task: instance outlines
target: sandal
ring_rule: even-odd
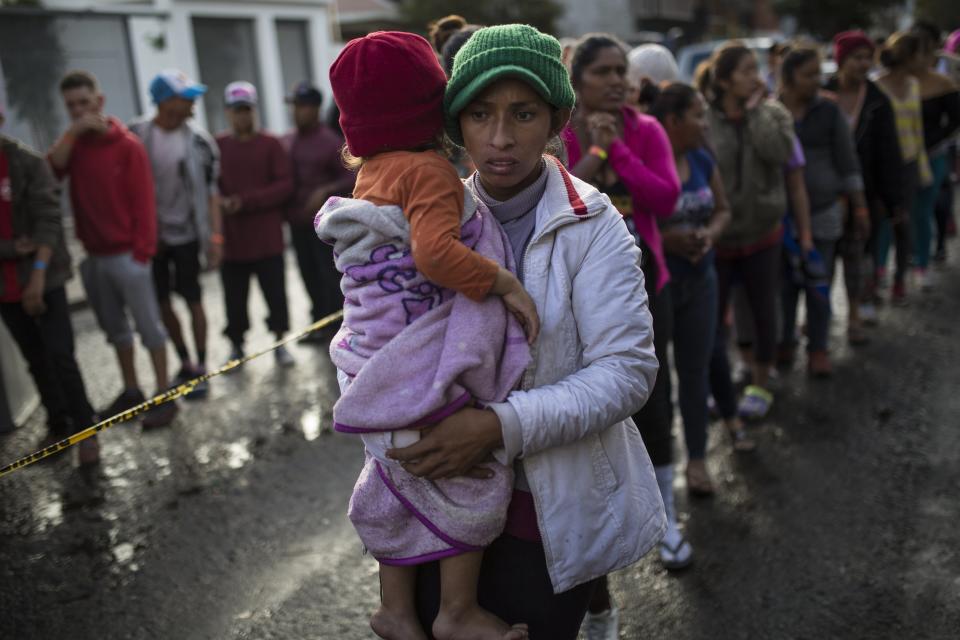
[[[740,417],[747,420],[759,420],[764,418],[768,413],[773,403],[773,395],[765,389],[756,385],[751,385],[746,388],[738,408],[738,412]]]
[[[869,343],[870,339],[866,334],[862,326],[852,326],[848,328],[848,340],[850,345],[855,346],[863,346]]]
[[[714,495],[716,490],[703,460],[691,460],[688,464],[685,472],[688,492],[693,496],[702,497],[709,497]]]
[[[693,552],[692,547],[685,537],[681,536],[675,546],[671,546],[666,540],[661,540],[659,544],[659,549],[660,559],[663,567],[669,571],[678,571],[686,568],[690,566],[693,560]]]
[[[734,427],[725,426],[726,430],[730,437],[732,443],[732,447],[735,452],[745,453],[755,451],[757,444],[747,433],[746,429],[741,425]]]

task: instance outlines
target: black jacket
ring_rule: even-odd
[[[888,215],[905,204],[903,186],[903,163],[899,145],[894,112],[890,100],[877,85],[867,79],[866,95],[857,125],[853,133],[861,170],[867,202],[874,209],[879,202],[884,206]],[[825,88],[835,93],[839,87],[838,78],[834,76],[828,80]]]

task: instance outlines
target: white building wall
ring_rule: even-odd
[[[599,32],[610,33],[622,38],[627,38],[636,31],[633,19],[629,0],[594,0],[590,1],[576,0],[560,0],[559,4],[563,5],[565,10],[564,14],[558,21],[557,25],[558,35],[565,37],[578,37],[590,32]]]
[[[133,16],[128,19],[128,26],[131,50],[135,67],[141,104],[146,114],[152,112],[152,102],[149,91],[149,85],[155,74],[164,69],[180,67],[180,61],[173,51],[179,50],[173,46],[171,20],[165,16]],[[164,45],[161,49],[155,44],[159,38],[163,39]]]
[[[332,39],[332,8],[328,0],[279,0],[229,1],[155,0],[150,4],[127,4],[105,0],[50,0],[44,4],[49,10],[82,11],[129,14],[127,20],[138,91],[145,111],[150,112],[152,108],[148,86],[156,73],[167,68],[176,68],[201,81],[192,25],[193,17],[248,19],[253,20],[260,77],[261,119],[264,127],[275,132],[282,132],[286,127],[284,96],[288,88],[284,86],[276,32],[276,19],[306,20],[310,37],[310,53],[314,79],[326,96],[330,96],[328,70],[338,50]],[[208,124],[202,101],[197,101],[196,120],[202,127]],[[150,43],[162,35],[166,46],[160,49]]]

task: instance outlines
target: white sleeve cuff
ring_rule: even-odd
[[[487,408],[495,412],[500,422],[504,447],[493,452],[495,459],[501,464],[508,466],[512,465],[514,460],[522,454],[523,442],[522,429],[519,416],[513,406],[508,402],[488,404]]]

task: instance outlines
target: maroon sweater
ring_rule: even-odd
[[[293,191],[293,181],[288,157],[278,138],[259,131],[251,140],[240,141],[228,133],[216,137],[221,156],[220,190],[223,197],[238,195],[243,203],[240,210],[223,218],[224,238],[224,260],[232,262],[254,261],[281,254],[284,248],[283,235],[284,208]]]

